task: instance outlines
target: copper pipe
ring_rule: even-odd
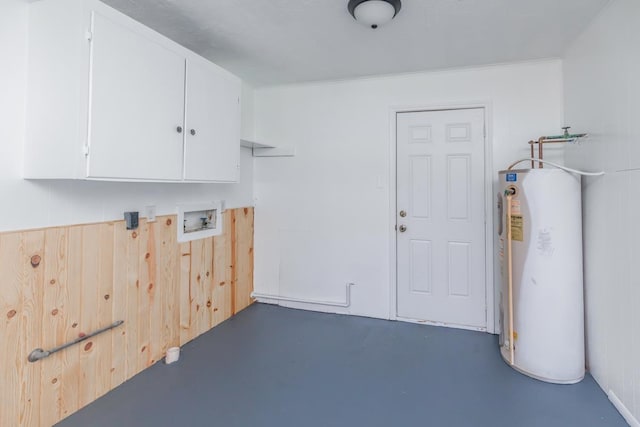
[[[555,139],[553,140],[543,140],[542,142],[543,144],[554,143],[565,143],[569,141],[570,140],[559,139]],[[538,141],[529,141],[529,144],[538,144]]]
[[[538,149],[539,153],[538,154],[538,158],[539,160],[543,160],[543,145],[544,137],[540,137],[538,141]],[[539,162],[538,161],[539,168],[542,169],[543,167],[543,163]]]
[[[512,366],[514,363],[514,330],[513,295],[513,273],[512,250],[512,226],[511,222],[512,210],[512,194],[507,194],[506,198],[507,208],[506,218],[507,226],[507,268],[508,290],[509,329],[509,341],[510,363]]]
[[[534,157],[534,145],[533,147],[534,141],[529,141],[531,154],[530,156],[532,160]],[[535,164],[533,159],[531,162],[531,169],[533,169],[535,168]]]

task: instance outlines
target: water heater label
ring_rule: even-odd
[[[511,236],[513,241],[520,241],[520,242],[524,241],[524,223],[522,215],[511,215]]]
[[[517,182],[517,174],[515,173],[509,173],[507,174],[506,175],[506,181],[509,182]]]

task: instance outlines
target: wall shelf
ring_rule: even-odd
[[[291,147],[275,147],[271,148],[253,148],[253,157],[295,157],[295,148]]]
[[[246,139],[241,139],[240,142],[242,147],[251,148],[275,148],[274,146],[263,143],[261,143],[254,141]]]
[[[295,156],[295,148],[291,147],[278,147],[245,139],[240,140],[242,147],[251,148],[253,157],[291,157]]]

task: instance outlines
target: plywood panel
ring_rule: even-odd
[[[230,246],[230,258],[228,259],[231,281],[231,308],[232,314],[236,314],[236,302],[237,294],[236,290],[237,282],[237,269],[236,256],[238,247],[237,243],[236,222],[236,216],[234,211],[230,212],[228,217],[229,221],[227,223],[229,231],[229,235],[227,236],[230,240],[229,244]]]
[[[112,305],[112,319],[117,320],[128,320],[128,289],[135,288],[135,283],[137,279],[137,246],[131,246],[134,241],[136,245],[138,241],[131,238],[123,223],[116,223],[114,227],[114,285],[111,297]],[[124,382],[127,378],[127,368],[126,370],[128,334],[135,333],[129,330],[129,323],[127,322],[111,335],[111,343],[113,350],[111,360],[111,386],[116,387]],[[132,266],[128,259],[134,259],[136,263]]]
[[[98,274],[96,285],[97,290],[96,307],[97,322],[99,329],[114,323],[112,302],[112,295],[114,287],[114,223],[104,223],[99,225],[98,232],[99,255]],[[111,382],[112,338],[112,334],[120,332],[116,330],[101,334],[92,339],[96,361],[96,370],[95,393],[96,397],[100,397],[112,389]]]
[[[101,327],[97,314],[98,284],[100,280],[100,225],[88,225],[82,227],[82,256],[81,295],[79,336],[86,335]],[[94,337],[78,345],[80,356],[79,404],[81,408],[96,399],[97,384],[96,372],[97,360],[97,352]]]
[[[127,270],[127,281],[126,285],[127,295],[127,310],[124,327],[127,341],[125,366],[126,372],[126,379],[133,377],[138,371],[138,288],[140,285],[139,271],[140,267],[139,255],[140,249],[140,243],[137,230],[126,230],[124,223],[117,223],[116,228],[126,235],[126,255],[121,261],[120,268]]]
[[[181,253],[180,268],[179,290],[180,296],[180,346],[191,340],[190,333],[191,321],[192,315],[191,306],[192,300],[190,279],[191,281],[191,243],[182,243],[180,246],[180,255]]]
[[[15,250],[21,246],[21,233],[0,234],[0,269],[2,273],[2,288],[0,294],[0,343],[19,343],[21,330],[22,295],[21,293],[20,254]],[[19,369],[23,355],[21,351],[16,351],[16,346],[0,345],[0,360],[2,360],[2,385],[0,389],[0,425],[6,426],[16,425],[19,419],[20,409],[22,403],[20,395],[20,385],[21,377]]]
[[[234,230],[234,241],[236,248],[233,254],[235,269],[235,275],[234,290],[235,294],[234,303],[234,314],[250,305],[253,301],[251,294],[253,287],[253,219],[254,209],[244,208],[235,210],[233,214],[235,221]]]
[[[191,302],[190,306],[191,318],[188,339],[191,340],[198,336],[203,322],[203,318],[204,310],[201,310],[203,304],[204,292],[202,273],[202,265],[204,261],[204,240],[196,240],[191,242],[191,247],[190,286],[190,290]]]
[[[33,426],[54,424],[159,360],[168,347],[185,343],[226,319],[250,303],[253,268],[253,209],[228,210],[225,214],[225,231],[221,236],[184,244],[177,243],[175,216],[159,217],[155,224],[142,221],[138,230],[127,230],[121,221],[0,234],[0,316],[0,342],[15,342],[15,346],[0,346],[2,385],[0,389],[0,425]],[[51,348],[108,325],[117,320],[124,320],[124,325],[66,349],[36,363],[29,363],[26,356],[35,348]]]
[[[177,237],[176,221],[172,218],[161,218],[158,222],[157,228],[156,249],[159,270],[157,280],[156,288],[160,290],[160,295],[156,294],[156,310],[160,310],[161,320],[161,330],[159,354],[153,352],[157,360],[163,356],[167,348],[179,345],[179,329],[175,327],[180,323],[180,307],[179,302],[180,294],[177,286],[180,274],[180,254]]]
[[[66,229],[61,228],[46,229],[45,236],[45,242],[44,259],[46,259],[42,292],[43,296],[42,325],[42,346],[46,349],[65,343],[65,331],[67,319],[65,291],[67,287],[67,268],[68,238]],[[40,421],[42,425],[51,425],[60,419],[62,397],[61,378],[64,367],[64,353],[57,353],[42,361],[41,368],[43,372],[41,379]]]
[[[190,311],[191,309],[191,322],[189,330],[189,340],[196,337],[210,329],[210,311],[207,305],[210,299],[212,277],[211,273],[212,261],[212,252],[213,246],[211,238],[191,241],[191,266],[190,270],[191,300]]]
[[[68,231],[67,283],[62,287],[65,310],[63,344],[78,337],[81,312],[81,292],[83,280],[82,276],[83,256],[82,236],[83,232],[83,227],[70,227]],[[60,352],[63,368],[60,379],[61,386],[60,416],[64,418],[79,409],[79,383],[80,379],[79,348],[75,345]]]
[[[21,270],[20,275],[21,284],[22,304],[20,342],[19,367],[21,378],[21,390],[20,394],[22,401],[19,425],[24,426],[40,425],[40,384],[42,372],[42,364],[30,363],[25,359],[32,350],[41,346],[43,300],[42,289],[44,278],[44,231],[21,233],[21,244],[18,250]]]
[[[155,274],[155,266],[151,265],[151,255],[149,251],[150,243],[148,227],[146,220],[142,219],[138,230],[139,250],[139,267],[138,300],[137,329],[138,334],[137,351],[138,352],[136,373],[141,371],[149,365],[150,317],[149,291],[153,286],[153,282]]]
[[[230,228],[232,211],[229,210],[224,213],[223,221],[224,225],[222,234],[214,238],[213,243],[213,298],[214,310],[212,318],[212,327],[232,316],[232,293],[233,289],[232,282],[232,251],[231,226]]]
[[[148,235],[146,252],[145,257],[146,264],[149,271],[149,283],[146,290],[149,307],[149,336],[147,360],[147,366],[152,365],[162,357],[162,350],[163,346],[162,341],[163,329],[162,310],[162,289],[158,284],[158,278],[160,274],[159,267],[157,261],[158,253],[157,238],[156,234],[157,222],[147,224]]]
[[[212,327],[214,310],[213,301],[214,292],[213,271],[213,260],[214,238],[212,237],[204,239],[204,246],[201,278],[202,276],[204,294],[203,297],[201,310],[204,311],[202,321],[199,326],[198,335],[208,331]]]

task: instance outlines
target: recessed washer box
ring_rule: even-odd
[[[215,201],[214,202],[184,205],[178,205],[178,214],[177,241],[184,242],[220,235],[223,230],[223,221],[222,219],[223,201]]]

